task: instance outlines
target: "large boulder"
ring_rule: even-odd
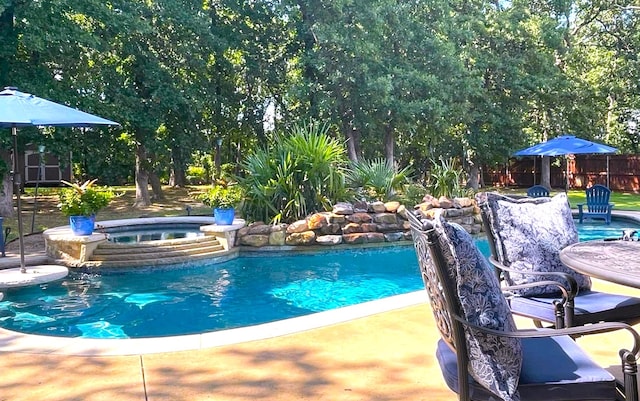
[[[315,213],[308,217],[307,222],[307,223],[309,230],[314,230],[319,229],[328,225],[329,224],[328,219],[328,214],[324,213]]]
[[[316,237],[316,242],[321,245],[337,245],[342,243],[342,235],[324,235]]]
[[[308,245],[314,243],[316,238],[316,235],[314,231],[307,231],[299,233],[293,233],[288,235],[285,240],[286,245]]]
[[[354,208],[353,204],[346,202],[339,202],[334,205],[333,208],[332,212],[335,214],[340,215],[349,215],[354,213]]]
[[[351,222],[352,223],[367,223],[372,221],[373,220],[372,216],[369,213],[359,212],[351,215],[347,217],[347,221]]]
[[[288,226],[286,230],[287,234],[300,233],[310,230],[308,225],[307,220],[299,220],[297,221],[292,223]]]
[[[255,247],[263,247],[269,243],[269,235],[243,235],[240,240],[240,244],[243,245]]]

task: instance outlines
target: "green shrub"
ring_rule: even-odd
[[[235,208],[243,201],[243,190],[237,185],[216,185],[214,186],[198,196],[198,199],[204,204],[213,208],[218,208],[222,209],[231,208]]]
[[[186,178],[189,183],[193,185],[201,185],[207,182],[207,172],[205,168],[201,166],[191,165],[187,167]]]
[[[399,193],[398,200],[407,207],[411,208],[416,205],[421,203],[425,195],[428,191],[424,185],[417,183],[410,183],[405,185],[404,184],[402,191]]]
[[[115,195],[111,190],[106,188],[102,189],[98,189],[94,187],[96,180],[86,181],[83,185],[61,181],[71,187],[60,190],[58,207],[65,216],[77,216],[75,215],[89,216],[95,214],[100,210],[108,205]]]
[[[431,159],[431,167],[427,182],[427,188],[430,194],[435,197],[445,196],[451,198],[459,196],[466,196],[466,191],[462,182],[464,175],[464,171],[456,162],[455,158],[444,159],[439,157],[439,161]]]
[[[398,170],[397,166],[392,166],[384,159],[379,158],[371,160],[365,160],[357,162],[352,162],[350,170],[346,174],[348,186],[358,190],[358,194],[365,197],[368,200],[386,201],[394,198],[396,192],[402,189],[404,184],[408,182],[411,171],[411,167],[406,167],[402,169]]]
[[[277,222],[291,222],[305,217],[312,212],[328,210],[335,201],[343,200],[349,195],[345,185],[344,173],[347,163],[346,152],[343,144],[329,135],[329,126],[312,122],[302,125],[296,125],[285,135],[277,134],[272,147],[258,150],[243,161],[242,166],[244,177],[238,178],[246,193],[244,211],[247,217],[254,220]]]

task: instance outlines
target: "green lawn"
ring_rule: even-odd
[[[615,204],[614,210],[619,210],[640,211],[640,194],[625,192],[619,192],[613,191],[611,197],[611,202]],[[586,199],[584,190],[568,190],[568,197],[571,205],[574,209],[578,203],[584,203]],[[521,195],[526,195],[526,188],[524,189],[519,189],[509,190],[499,189],[498,192],[502,192]],[[552,196],[563,191],[554,189],[550,192]]]
[[[614,209],[634,211],[640,211],[640,194],[625,192],[619,192],[613,191],[611,197],[610,202],[615,203]],[[584,190],[570,190],[568,193],[570,204],[574,207],[579,203],[585,203],[585,194]]]

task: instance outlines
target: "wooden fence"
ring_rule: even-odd
[[[566,184],[567,167],[566,163],[568,160],[569,187],[575,189],[582,189],[595,184],[607,185],[607,155],[576,155],[576,156],[552,158],[550,178],[552,188],[564,188]],[[540,167],[541,158],[527,157],[518,159],[510,159],[506,165],[491,167],[485,166],[482,172],[483,181],[485,186],[528,187],[540,183],[541,177]],[[640,192],[640,155],[610,155],[609,160],[609,186],[612,190],[623,191]]]

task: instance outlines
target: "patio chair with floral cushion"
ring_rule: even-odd
[[[491,252],[490,261],[496,269],[498,275],[504,282],[503,290],[509,294],[508,299],[512,312],[533,319],[540,328],[544,322],[557,328],[588,324],[603,321],[616,321],[635,324],[640,322],[640,298],[591,290],[591,278],[576,272],[562,264],[558,255],[563,248],[578,241],[578,235],[566,194],[560,193],[551,198],[527,198],[515,199],[496,193],[480,193],[477,197]]]
[[[471,236],[460,225],[448,223],[438,216],[432,221],[422,220],[412,214],[409,218],[414,243],[424,284],[441,338],[436,345],[436,356],[446,383],[461,401],[528,401],[535,400],[546,401],[623,400],[634,401],[638,400],[636,359],[640,337],[631,327],[623,323],[610,322],[562,329],[537,329],[517,330],[508,305],[497,279],[485,258],[480,252]],[[594,362],[572,338],[575,336],[625,329],[631,333],[630,350],[622,349],[620,353],[624,376],[624,384],[619,383],[608,371]]]

